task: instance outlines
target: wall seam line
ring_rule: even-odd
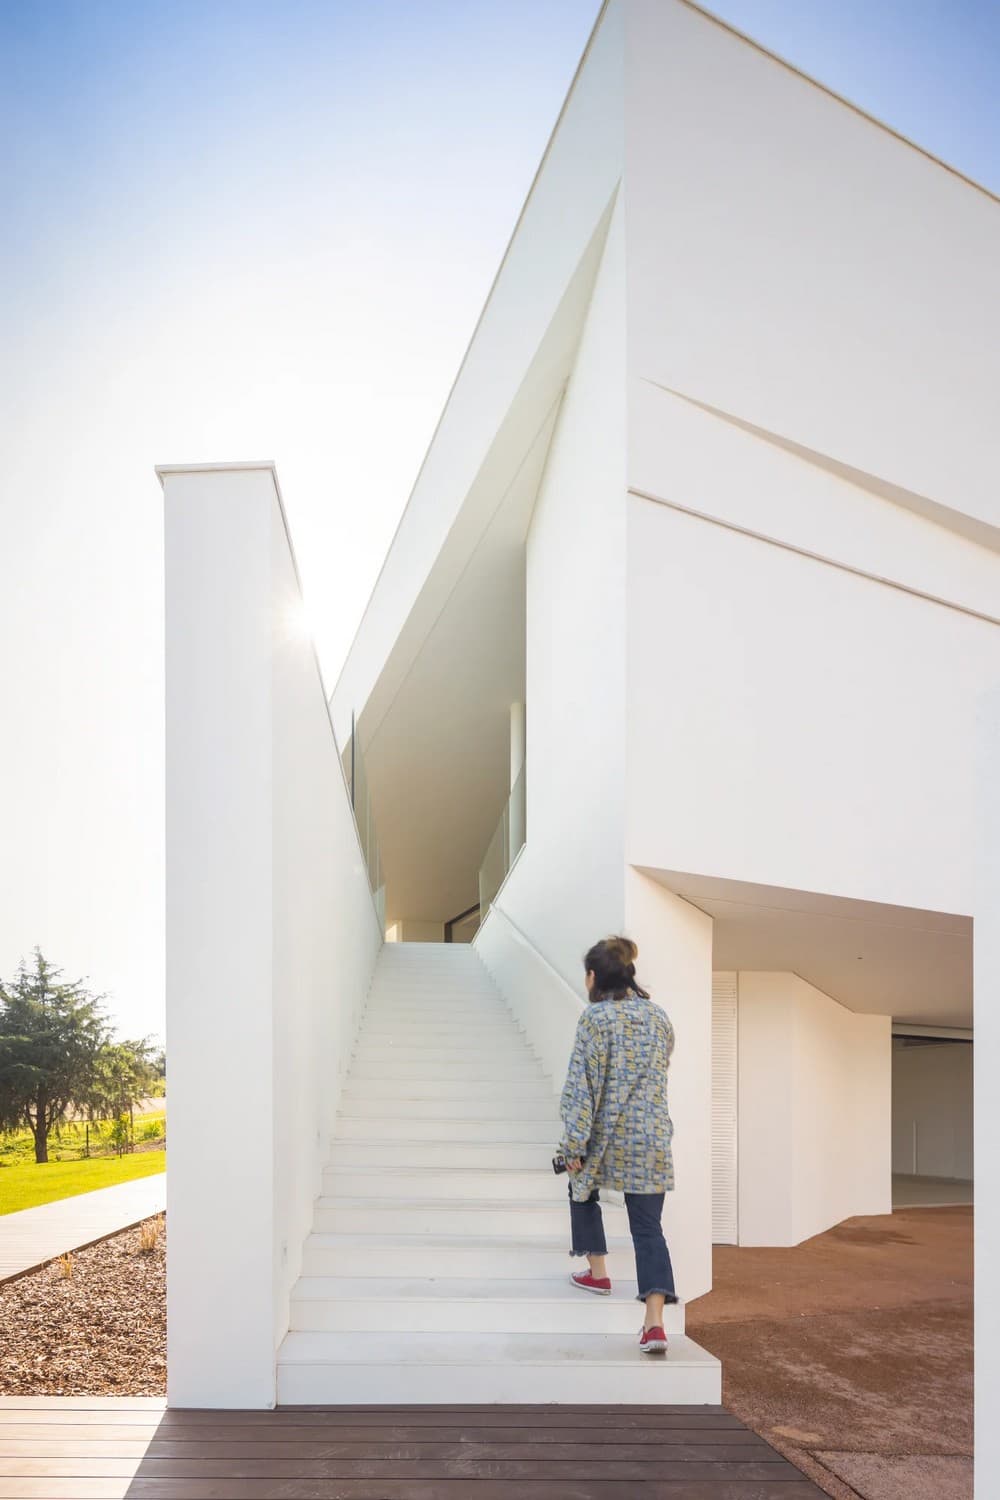
[[[794,543],[666,498],[630,485],[627,492],[637,497],[737,534],[789,552],[868,581],[887,587],[938,606],[984,622],[994,626],[1000,626],[1000,618],[957,602],[873,572],[854,564],[830,557]]]

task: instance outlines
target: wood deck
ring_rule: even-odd
[[[0,1496],[5,1500],[636,1500],[822,1500],[822,1491],[721,1407],[525,1407],[283,1408],[273,1411],[164,1410],[163,1402],[148,1399],[0,1398]]]

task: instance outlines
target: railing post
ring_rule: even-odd
[[[351,761],[350,784],[351,805],[352,809],[356,809],[356,716],[352,710],[351,723]]]

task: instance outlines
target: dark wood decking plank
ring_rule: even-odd
[[[127,1500],[512,1500],[509,1481],[447,1480],[393,1482],[365,1480],[343,1482],[297,1481],[279,1484],[246,1480],[207,1482],[201,1480],[161,1481],[138,1478],[128,1487]],[[823,1500],[822,1492],[800,1476],[796,1481],[747,1484],[743,1482],[655,1481],[641,1489],[642,1500]],[[518,1485],[516,1500],[636,1500],[637,1491],[634,1481],[598,1483],[581,1476],[576,1480]]]
[[[382,1428],[387,1425],[459,1428],[508,1426],[594,1430],[609,1428],[669,1429],[674,1427],[741,1430],[742,1424],[735,1418],[723,1413],[703,1414],[701,1407],[679,1412],[635,1413],[626,1407],[620,1412],[605,1407],[591,1413],[538,1409],[484,1407],[452,1412],[440,1411],[426,1412],[419,1408],[388,1409],[381,1414],[340,1409],[335,1411],[301,1408],[291,1415],[286,1408],[271,1412],[203,1411],[172,1410],[164,1414],[161,1425],[215,1426],[221,1423],[258,1426]]]
[[[653,1429],[554,1430],[537,1427],[430,1428],[422,1427],[351,1428],[327,1429],[303,1426],[294,1430],[226,1425],[215,1428],[161,1428],[149,1437],[153,1443],[245,1444],[276,1443],[297,1446],[342,1444],[370,1446],[389,1443],[450,1444],[499,1444],[526,1443],[561,1446],[579,1451],[598,1449],[610,1443],[661,1449],[697,1445],[721,1447],[737,1444],[764,1445],[763,1439],[738,1427],[716,1430],[677,1428],[664,1431]],[[47,1428],[44,1434],[60,1438],[67,1436],[64,1430]],[[126,1436],[111,1429],[113,1437]]]
[[[781,1459],[771,1460],[663,1462],[650,1466],[628,1460],[588,1462],[585,1467],[573,1462],[449,1459],[412,1461],[377,1458],[351,1460],[143,1459],[136,1478],[151,1479],[186,1478],[268,1480],[349,1480],[353,1479],[422,1480],[469,1479],[537,1482],[583,1477],[596,1481],[631,1481],[644,1484],[661,1480],[685,1480],[772,1481],[799,1477],[798,1471]],[[20,1461],[37,1465],[37,1472],[65,1472],[66,1464],[89,1465],[92,1460],[78,1458],[67,1461],[41,1459]],[[131,1460],[95,1459],[95,1464],[117,1465]]]
[[[461,1429],[408,1427],[327,1429],[302,1427],[292,1430],[240,1425],[146,1428],[107,1426],[89,1428],[44,1424],[9,1425],[0,1431],[0,1453],[6,1452],[10,1444],[28,1444],[38,1448],[55,1443],[87,1452],[92,1445],[119,1446],[124,1453],[147,1448],[181,1455],[197,1450],[209,1454],[235,1449],[261,1455],[266,1451],[296,1453],[341,1451],[353,1446],[364,1453],[391,1445],[408,1444],[430,1449],[444,1445],[467,1447],[528,1445],[570,1451],[583,1458],[595,1455],[609,1445],[629,1447],[639,1456],[690,1448],[721,1449],[737,1446],[771,1451],[762,1438],[739,1428],[712,1430],[699,1429],[578,1431],[564,1428],[553,1431],[538,1427]]]
[[[404,1444],[356,1445],[218,1444],[172,1444],[162,1445],[54,1442],[42,1444],[23,1441],[0,1445],[0,1473],[8,1473],[10,1462],[31,1459],[63,1462],[78,1459],[155,1460],[160,1463],[201,1463],[207,1473],[223,1472],[226,1464],[243,1463],[259,1464],[270,1473],[276,1463],[293,1462],[302,1466],[372,1461],[398,1463],[460,1463],[470,1469],[476,1464],[497,1462],[566,1463],[585,1468],[592,1462],[647,1464],[710,1462],[782,1462],[781,1457],[764,1444],[731,1445],[721,1448],[692,1445],[681,1450],[648,1448],[639,1453],[628,1445],[610,1445],[597,1451],[592,1458],[561,1446],[528,1444],[494,1445],[424,1445]]]
[[[0,1500],[16,1495],[21,1500],[501,1500],[679,1500],[822,1500],[821,1491],[759,1437],[720,1408],[494,1406],[361,1408],[284,1408],[277,1411],[158,1411],[35,1406],[4,1410],[0,1428]]]

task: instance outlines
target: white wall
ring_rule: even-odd
[[[668,1195],[663,1222],[674,1265],[678,1295],[689,1301],[712,1289],[711,1032],[712,1010],[712,918],[639,871],[629,869],[626,880],[626,929],[640,947],[636,974],[655,1002],[663,1006],[672,1021],[676,1041],[668,1079],[669,1107],[674,1126],[675,1191]]]
[[[500,989],[516,1021],[524,1030],[550,1078],[555,1094],[561,1094],[578,1021],[585,1003],[582,981],[574,988],[558,973],[520,929],[514,924],[499,903],[494,903],[474,941],[478,955]]]
[[[624,248],[621,204],[615,209],[575,365],[562,404],[527,540],[527,726],[526,749],[527,843],[499,898],[501,906],[575,992],[582,986],[582,956],[594,941],[621,927],[624,920],[623,820],[625,747],[625,522]]]
[[[260,467],[163,471],[166,516],[167,846],[167,1045],[171,1060],[171,1169],[168,1178],[168,1395],[172,1406],[265,1407],[273,1404],[275,1349],[287,1326],[288,1303],[334,1118],[341,1080],[381,939],[314,654],[302,628],[301,603],[273,470]],[[219,1115],[236,1107],[241,1121],[240,1151],[234,1155],[218,1130]]]
[[[851,1216],[891,1212],[891,1019],[884,1016],[855,1015],[792,973],[739,972],[739,1243],[746,1245],[794,1245]]]
[[[969,1180],[973,1178],[973,1049],[972,1043],[948,1042],[907,1046],[896,1040],[893,1046],[892,1154],[893,1172]]]
[[[993,293],[1000,257],[1000,210],[995,200],[681,0],[629,0],[626,33],[626,183],[629,232],[630,368],[635,373],[971,517],[1000,526],[1000,497],[993,479],[1000,461],[1000,429],[995,418],[995,393],[1000,383],[1000,302]]]
[[[633,495],[629,504],[629,859],[636,864],[937,911],[969,914],[973,909],[973,850],[976,815],[972,753],[978,695],[1000,676],[1000,629],[987,622]],[[806,505],[812,492],[802,483],[797,498]]]
[[[403,920],[395,924],[396,930],[395,941],[408,942],[428,942],[439,943],[444,941],[444,922],[435,922]]]
[[[972,913],[975,812],[971,754],[977,698],[1000,677],[1000,508],[993,479],[1000,457],[993,393],[1000,385],[1000,306],[992,291],[1000,247],[998,203],[682,0],[636,0],[627,10],[625,192],[627,221],[630,738],[628,861],[649,866],[960,914]]]

